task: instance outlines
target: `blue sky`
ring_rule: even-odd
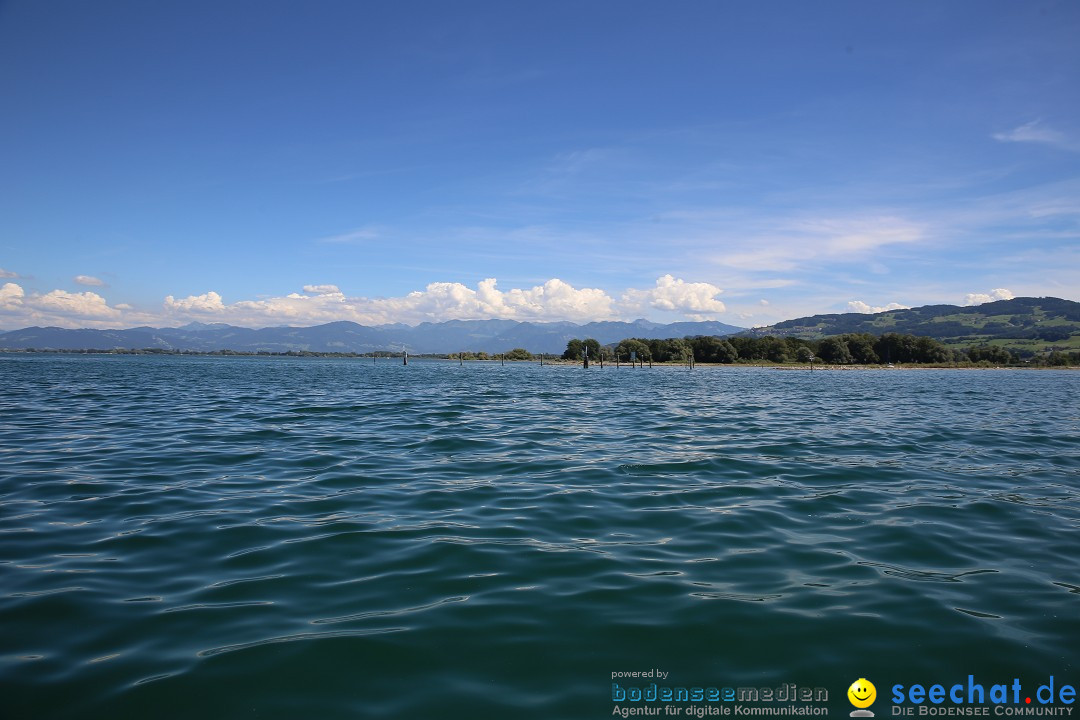
[[[1075,2],[328,2],[34,2],[14,0],[0,7],[0,330],[35,324],[100,327],[216,321],[255,326],[353,320],[370,324],[499,316],[529,320],[714,319],[748,327],[809,314],[1033,295],[1080,299],[1080,6]]]

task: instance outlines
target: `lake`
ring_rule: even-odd
[[[968,682],[1042,684],[1080,681],[1080,373],[1065,371],[881,370],[814,372],[748,367],[639,369],[425,361],[265,357],[95,356],[13,354],[0,356],[0,703],[4,717],[607,718],[613,713],[613,686],[827,687],[829,714],[846,717],[848,684],[865,677],[877,684],[877,716],[887,716],[893,684]],[[620,674],[661,670],[667,679]]]

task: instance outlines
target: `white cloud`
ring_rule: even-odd
[[[0,289],[0,311],[3,315],[5,327],[22,327],[33,325],[56,326],[70,328],[92,327],[96,328],[124,326],[128,327],[160,320],[160,317],[139,312],[129,305],[110,306],[105,298],[93,291],[73,292],[57,289],[44,294],[28,293],[18,284],[6,283]]]
[[[803,222],[799,227],[809,235],[824,239],[824,251],[830,255],[853,255],[875,250],[880,247],[890,245],[915,242],[922,237],[922,230],[917,226],[897,218],[889,217],[866,218],[868,219],[822,220]]]
[[[797,220],[779,226],[768,235],[754,237],[744,245],[753,248],[715,255],[712,259],[723,266],[754,272],[805,270],[807,263],[820,259],[854,260],[873,255],[884,247],[917,242],[923,239],[925,232],[922,226],[894,216],[869,216],[846,218],[818,218]]]
[[[167,296],[164,301],[165,310],[170,312],[219,313],[224,311],[225,307],[222,297],[213,290],[202,295],[192,296],[179,300],[174,299],[172,295]]]
[[[70,293],[66,291],[57,289],[46,294],[33,298],[33,304],[37,307],[57,313],[63,316],[73,316],[92,319],[117,318],[121,315],[119,311],[109,306],[103,297],[93,292]]]
[[[102,287],[106,286],[105,282],[96,277],[87,275],[76,275],[73,279],[77,284],[85,286]]]
[[[337,285],[329,284],[322,284],[320,285],[307,285],[303,286],[303,291],[306,293],[321,295],[330,294],[340,294],[341,292]]]
[[[486,278],[472,287],[456,282],[434,282],[421,289],[396,297],[346,296],[335,284],[305,285],[302,293],[227,303],[219,292],[213,291],[178,298],[172,295],[165,297],[159,313],[147,314],[123,302],[111,307],[102,296],[92,292],[70,293],[62,290],[26,297],[21,287],[10,282],[0,293],[0,309],[16,313],[25,324],[49,323],[65,326],[99,326],[112,319],[114,327],[137,324],[163,325],[187,319],[204,320],[211,316],[214,321],[250,327],[281,325],[304,326],[344,320],[370,325],[498,318],[537,322],[568,321],[582,323],[600,320],[626,319],[650,310],[676,314],[693,319],[709,319],[727,310],[718,297],[723,290],[712,283],[686,281],[668,274],[657,279],[653,288],[644,289],[628,288],[618,300],[601,288],[578,288],[556,277],[531,287],[500,289],[495,278]]]
[[[848,309],[852,312],[866,314],[872,314],[884,312],[892,310],[909,309],[908,306],[893,302],[883,306],[872,306],[860,300],[854,300],[847,303]]]
[[[648,290],[629,289],[622,296],[623,304],[631,311],[645,307],[664,311],[681,313],[693,319],[705,319],[725,311],[727,307],[715,297],[723,292],[721,288],[705,282],[689,283],[668,274],[657,279],[655,287]]]
[[[348,320],[367,325],[401,322],[411,324],[459,319],[477,319],[500,318],[539,321],[567,320],[583,322],[614,317],[614,301],[603,289],[576,288],[556,278],[531,288],[501,291],[493,277],[480,282],[475,289],[456,282],[437,282],[403,296],[384,298],[347,297],[334,286],[305,286],[305,294],[298,293],[258,300],[244,300],[226,305],[219,294],[212,291],[178,300],[170,296],[165,299],[164,307],[172,316],[214,313],[219,321],[250,326],[273,324],[303,325]]]
[[[25,293],[22,287],[15,283],[9,282],[0,287],[0,310],[11,310],[19,308],[22,306]]]
[[[591,288],[578,289],[557,278],[528,289],[498,290],[496,278],[488,278],[478,283],[476,291],[460,283],[431,283],[422,291],[415,291],[401,298],[385,298],[368,301],[368,311],[382,318],[382,322],[415,322],[460,319],[502,318],[539,321],[569,320],[585,322],[596,319],[607,319],[613,317],[613,299],[602,290]]]
[[[1074,142],[1062,132],[1043,125],[1041,120],[1035,120],[1008,131],[994,134],[993,138],[1001,142],[1030,142],[1048,144],[1074,151],[1080,151],[1080,143]]]
[[[0,278],[14,279],[20,277],[17,273],[0,268]]]
[[[964,302],[964,306],[972,306],[994,301],[1013,299],[1015,296],[1011,290],[1004,288],[994,289],[988,293],[970,293],[965,296]]]

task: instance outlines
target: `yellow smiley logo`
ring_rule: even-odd
[[[876,698],[876,688],[872,683],[864,678],[860,678],[849,686],[847,694],[850,702],[857,708],[863,709],[868,707],[873,704]]]

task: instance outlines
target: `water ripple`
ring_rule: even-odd
[[[54,717],[184,715],[585,718],[607,715],[605,675],[627,667],[664,667],[685,683],[837,685],[858,661],[877,677],[920,677],[1065,675],[1079,667],[1080,597],[1080,375],[1068,372],[917,372],[797,373],[754,368],[629,370],[416,362],[407,366],[342,359],[17,356],[0,363],[0,616],[6,631],[0,666],[13,716]]]

